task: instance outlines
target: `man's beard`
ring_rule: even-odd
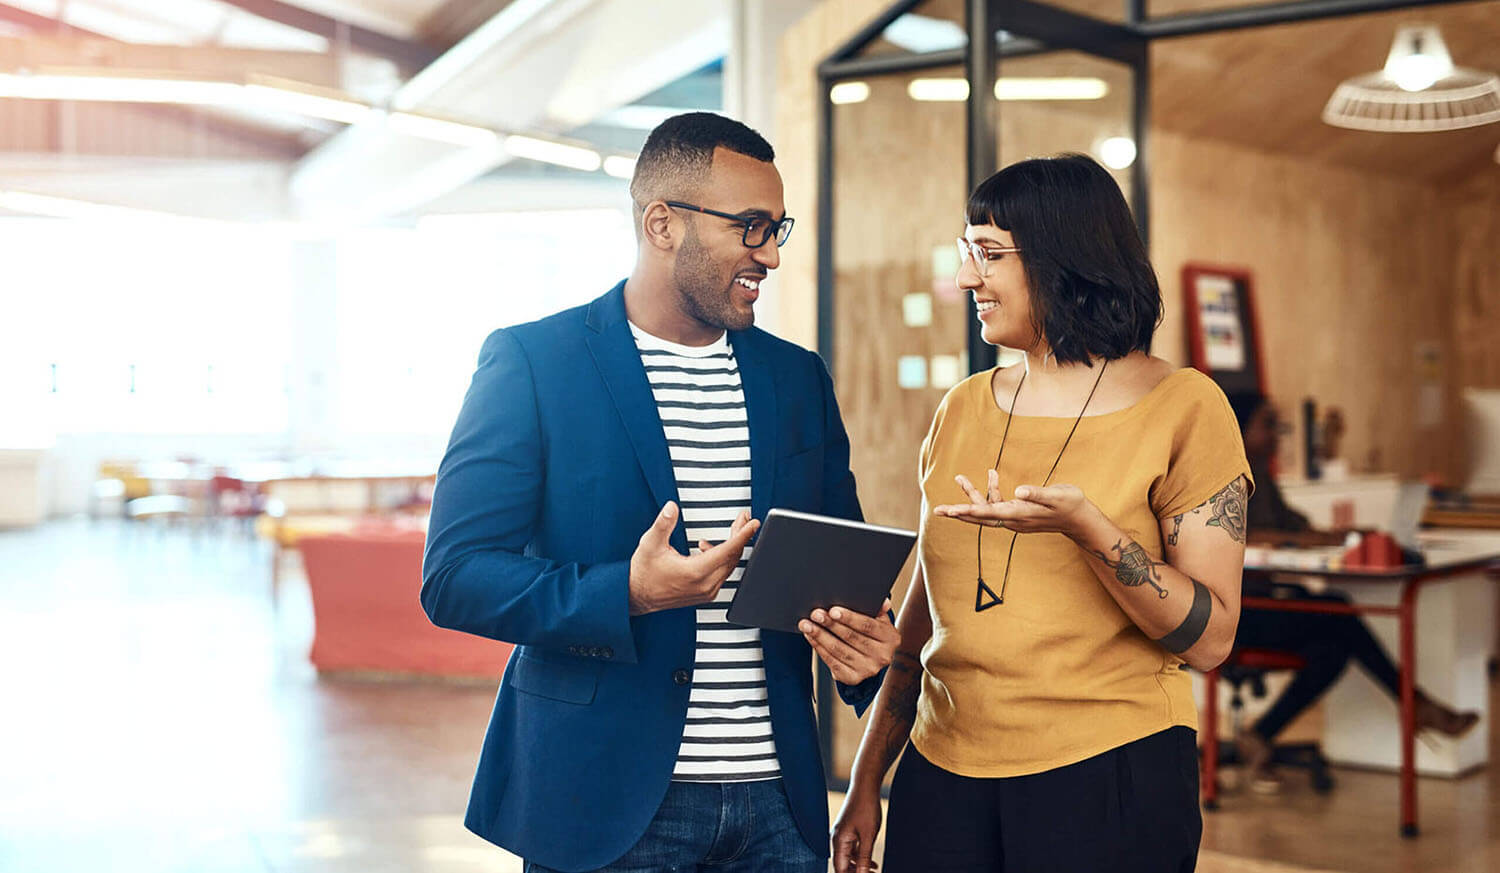
[[[729,281],[701,244],[694,230],[689,229],[678,252],[674,272],[674,283],[684,312],[701,323],[724,330],[735,331],[749,329],[754,323],[754,312],[743,313],[735,308],[731,299],[732,291]]]

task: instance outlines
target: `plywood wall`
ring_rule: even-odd
[[[1500,388],[1500,165],[1495,165],[1488,174],[1465,184],[1442,190],[1440,203],[1446,212],[1456,254],[1453,261],[1453,312],[1456,361],[1460,387]]]
[[[1448,228],[1444,199],[1435,187],[1258,152],[1224,143],[1159,131],[1154,135],[1152,162],[1152,256],[1162,283],[1167,315],[1155,345],[1158,355],[1185,362],[1181,268],[1191,260],[1247,267],[1253,274],[1270,394],[1291,422],[1303,397],[1342,408],[1348,429],[1343,452],[1356,470],[1392,471],[1411,477],[1435,470],[1453,479],[1461,473],[1462,453],[1458,430],[1448,426],[1456,411],[1454,391],[1461,364],[1454,352],[1454,263],[1458,249]],[[1285,440],[1283,460],[1289,470],[1300,468],[1300,439]],[[1425,350],[1436,348],[1436,365],[1419,359]]]

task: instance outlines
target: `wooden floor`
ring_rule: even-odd
[[[305,661],[312,626],[305,588],[292,572],[275,603],[269,595],[269,552],[243,535],[69,521],[0,534],[0,651],[6,695],[0,718],[0,871],[7,873],[293,871],[464,873],[519,871],[519,863],[463,830],[460,820],[495,686],[320,679]],[[1335,792],[1320,797],[1295,779],[1280,798],[1228,793],[1221,811],[1205,816],[1203,873],[1294,873],[1307,869],[1362,873],[1492,873],[1500,869],[1500,766],[1457,780],[1420,780],[1423,836],[1405,841],[1396,834],[1397,784],[1393,775],[1339,770]],[[1500,757],[1500,738],[1491,732],[1491,758]]]

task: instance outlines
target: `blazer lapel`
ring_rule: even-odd
[[[625,314],[622,282],[591,305],[587,321],[590,331],[586,341],[597,367],[622,421],[658,509],[669,501],[679,502],[674,472],[655,400]],[[684,553],[688,551],[684,531],[680,521],[672,534],[672,542]]]
[[[777,412],[774,374],[771,363],[755,334],[745,331],[730,334],[746,400],[751,452],[752,481],[752,517],[764,521],[771,506],[777,451]]]

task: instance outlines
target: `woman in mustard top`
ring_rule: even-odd
[[[1186,667],[1211,669],[1229,653],[1237,626],[1247,498],[1253,485],[1236,421],[1223,393],[1208,377],[1149,355],[1162,307],[1156,278],[1121,191],[1102,166],[1079,154],[1013,164],[979,185],[968,202],[957,285],[974,296],[985,342],[1025,351],[1022,363],[974,375],[951,390],[937,409],[919,458],[923,508],[916,570],[898,622],[902,640],[856,757],[849,793],[833,832],[835,870],[868,871],[880,823],[879,784],[905,747],[892,787],[883,869],[888,873],[947,871],[1175,873],[1194,869],[1200,834],[1194,700]]]

